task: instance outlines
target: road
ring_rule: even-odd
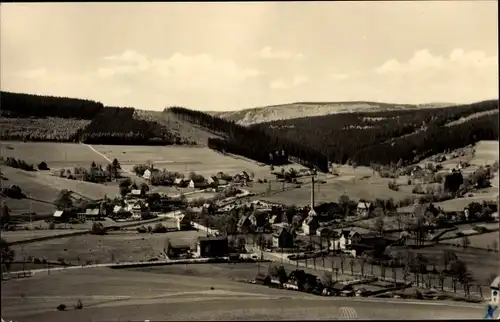
[[[162,274],[144,271],[96,269],[62,271],[49,275],[37,275],[27,279],[6,281],[2,283],[2,318],[26,322],[35,321],[67,322],[91,321],[200,320],[227,320],[342,319],[478,319],[483,318],[484,306],[464,303],[425,301],[413,301],[389,299],[322,297],[304,293],[269,288],[262,286],[197,276],[170,274]],[[74,310],[72,306],[79,298],[84,306],[83,310]],[[60,303],[68,306],[67,312],[60,312],[55,309]]]

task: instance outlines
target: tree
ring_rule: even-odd
[[[278,278],[278,279],[281,285],[287,282],[288,278],[288,276],[284,266],[280,265],[281,266],[273,265],[269,267],[269,271],[268,273],[270,276]]]
[[[71,197],[71,191],[66,189],[64,189],[59,192],[58,198],[55,200],[54,205],[55,203],[57,209],[60,210],[65,210],[70,208],[73,207],[73,201]]]
[[[111,165],[112,175],[115,179],[119,177],[119,171],[121,168],[121,166],[118,160],[116,158],[112,161]]]
[[[105,235],[106,233],[106,231],[102,223],[98,222],[94,222],[91,229],[91,234],[98,235]]]
[[[362,257],[359,262],[361,271],[361,274],[364,278],[364,270],[366,263],[366,258],[364,257]]]
[[[451,251],[445,250],[442,255],[442,260],[445,272],[446,271],[447,271],[450,263],[458,259],[458,258],[455,252]]]
[[[462,245],[465,251],[467,249],[470,244],[470,241],[468,237],[466,236],[465,235],[462,239]]]
[[[140,186],[141,194],[143,196],[145,196],[150,189],[148,185],[146,183],[142,183]]]
[[[6,204],[3,204],[1,209],[0,210],[1,211],[0,218],[0,224],[2,228],[6,225],[9,224],[11,219],[10,214],[10,210]]]
[[[351,274],[354,275],[354,272],[355,262],[354,258],[351,258],[349,261],[350,271],[351,269]]]
[[[374,225],[374,229],[379,236],[383,236],[384,234],[384,229],[385,223],[383,213],[376,218]]]
[[[344,271],[344,267],[345,257],[341,252],[340,254],[340,264],[341,272],[343,275]]]
[[[325,271],[325,272],[323,275],[323,284],[326,288],[331,289],[335,283],[334,279],[333,281],[333,276],[331,272],[327,271]]]
[[[3,267],[4,264],[6,268],[9,269],[12,262],[13,262],[15,255],[15,251],[10,248],[8,243],[2,238],[0,238],[0,263]]]

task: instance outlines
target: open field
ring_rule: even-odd
[[[54,169],[79,166],[88,168],[93,161],[104,165],[108,163],[106,160],[86,146],[78,143],[63,143],[39,142],[1,141],[0,146],[3,158],[12,157],[23,160],[29,163],[36,165],[42,161],[46,161],[50,169]]]
[[[67,322],[91,321],[166,320],[236,320],[347,319],[425,319],[480,318],[485,308],[481,305],[448,302],[412,301],[385,299],[351,299],[324,297],[213,278],[121,270],[97,268],[91,269],[59,271],[48,276],[42,273],[26,279],[2,282],[2,300],[1,313],[3,318],[14,319],[25,322],[36,321]],[[67,312],[58,312],[55,308],[62,302],[69,307]],[[84,306],[81,311],[71,308],[79,298]]]
[[[412,196],[418,196],[410,192],[400,191],[394,191],[388,188],[388,183],[391,179],[382,178],[377,174],[374,175],[372,170],[365,167],[360,167],[355,169],[345,166],[341,166],[339,176],[327,175],[320,175],[318,181],[324,180],[327,183],[316,183],[315,190],[315,200],[317,203],[337,201],[341,195],[346,194],[351,199],[355,200],[362,199],[373,200],[377,198],[385,199],[392,198],[396,201]],[[267,201],[285,204],[306,205],[310,203],[311,186],[310,182],[310,178],[305,177],[298,180],[304,183],[301,187],[280,192],[282,188],[282,183],[275,180],[271,181],[271,189],[277,193],[259,198]],[[261,193],[265,192],[269,188],[269,183],[253,183],[252,192]],[[290,188],[297,185],[285,184],[285,188]]]
[[[179,244],[194,245],[197,237],[206,235],[202,232],[193,231],[172,232],[161,234],[142,234],[132,231],[124,231],[112,232],[104,236],[90,235],[67,237],[33,243],[11,246],[16,254],[16,260],[21,260],[26,256],[31,256],[56,261],[61,258],[70,263],[77,264],[79,258],[81,263],[89,261],[101,263],[147,260],[151,258],[158,258],[164,247],[168,237],[173,243]]]
[[[152,163],[157,169],[166,168],[168,171],[188,174],[193,171],[204,176],[214,175],[220,171],[229,174],[234,175],[243,171],[255,174],[256,178],[275,178],[270,173],[269,167],[239,156],[225,155],[216,151],[203,147],[163,146],[124,146],[92,145],[92,147],[110,159],[117,158],[120,162],[123,168],[130,171],[134,165]],[[298,165],[291,165],[286,167],[302,168]]]
[[[498,246],[498,232],[491,232],[483,234],[470,236],[467,237],[470,243],[469,246],[470,247],[485,249],[493,249],[493,245],[496,240]],[[452,239],[441,241],[445,244],[457,245],[463,245],[463,237],[459,238]],[[491,255],[499,257],[499,253],[491,253]],[[471,250],[472,252],[475,250]]]
[[[61,234],[71,233],[74,232],[78,232],[80,230],[19,230],[17,231],[3,231],[2,236],[8,243],[14,242],[31,239],[49,236],[55,236]]]
[[[488,164],[492,164],[496,161],[499,161],[499,141],[479,141],[475,146],[475,152],[474,156],[471,161],[471,165],[475,165],[479,166]]]
[[[51,204],[57,197],[61,189],[68,189],[91,199],[101,199],[106,195],[109,197],[113,197],[119,194],[119,190],[116,183],[100,184],[67,179],[58,177],[49,172],[45,171],[28,172],[23,170],[2,166],[2,172],[8,180],[2,180],[2,186],[18,185],[27,196],[37,199],[32,201],[25,199],[20,200],[2,197],[11,210],[14,215],[26,212],[34,212],[42,214],[51,213],[56,209]]]

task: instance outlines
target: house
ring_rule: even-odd
[[[373,210],[373,206],[371,203],[367,202],[359,202],[357,206],[357,214],[360,216],[366,216],[370,215],[371,211]]]
[[[142,196],[142,194],[140,189],[134,189],[130,192],[129,196],[133,198],[138,198]]]
[[[423,169],[419,166],[415,166],[412,170],[411,173],[411,177],[412,177],[416,179],[421,178],[425,173]]]
[[[174,181],[174,185],[178,187],[186,187],[188,185],[189,181],[182,178],[176,178]]]
[[[243,178],[243,176],[239,174],[235,174],[237,175],[233,176],[232,181],[236,183],[238,183],[242,182]]]
[[[360,243],[362,239],[362,235],[358,232],[356,230],[352,229],[353,230],[343,230],[339,232],[338,237],[334,238],[330,243],[330,249],[333,250],[342,250],[349,249],[351,245]]]
[[[294,233],[290,232],[287,228],[281,227],[283,228],[279,228],[277,232],[273,234],[273,247],[280,248],[293,248],[294,246]]]
[[[252,221],[250,220],[250,216],[246,215],[243,215],[239,220],[237,224],[238,231],[242,233],[244,233],[250,231],[253,227]]]
[[[56,211],[55,211],[52,217],[52,221],[57,222],[67,222],[71,217],[72,219],[73,215],[71,212],[68,211],[58,210]]]
[[[129,205],[128,209],[132,214],[132,218],[136,220],[139,220],[150,217],[150,211],[148,203],[146,203],[141,201],[137,201],[137,202],[130,204]]]
[[[217,185],[218,180],[217,177],[213,176],[211,176],[206,179],[207,184],[213,186]]]
[[[86,213],[81,213],[80,212],[79,217],[84,219],[85,220],[101,220],[103,216],[99,208],[95,208],[93,209],[87,208],[85,212]]]
[[[217,181],[217,185],[220,187],[224,187],[228,185],[229,183],[228,181],[223,179],[220,179]]]
[[[207,187],[207,183],[205,181],[199,180],[195,180],[191,179],[188,184],[188,187],[191,188],[195,188],[199,189]]]
[[[143,177],[146,180],[150,180],[151,178],[151,171],[148,169],[147,168],[144,172]]]
[[[269,222],[272,226],[272,224],[276,224],[279,223],[281,218],[279,217],[281,216],[279,216],[275,214],[276,215],[273,215],[269,218]]]
[[[316,230],[316,235],[322,237],[329,237],[331,234],[331,229],[328,227],[321,227]]]
[[[189,216],[183,215],[176,217],[177,230],[181,231],[182,230],[189,230],[191,227],[191,222],[188,217]]]
[[[302,225],[302,229],[305,235],[312,235],[316,234],[316,231],[319,227],[319,223],[316,215],[310,215],[303,221]],[[315,211],[311,209],[310,213]]]
[[[223,257],[229,255],[229,247],[228,240],[227,236],[210,236],[206,237],[199,237],[197,242],[196,253],[197,257]]]

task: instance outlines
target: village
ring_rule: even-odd
[[[490,234],[498,229],[498,211],[494,202],[472,203],[459,212],[447,212],[429,202],[419,202],[403,210],[384,200],[354,202],[344,195],[338,201],[318,204],[315,200],[316,188],[322,181],[309,169],[272,171],[278,181],[298,184],[297,179],[310,182],[310,205],[300,207],[270,202],[251,192],[253,176],[244,171],[232,177],[221,172],[207,178],[192,172],[188,178],[173,178],[170,185],[181,192],[174,196],[150,191],[155,169],[143,168],[139,173],[144,182],[138,186],[128,178],[119,183],[121,198],[88,201],[80,208],[67,199],[73,198],[70,192],[61,193],[62,205],[72,205],[57,211],[44,222],[49,230],[68,229],[78,231],[87,229],[94,235],[109,235],[116,231],[126,231],[138,234],[165,234],[158,253],[140,262],[171,261],[204,259],[214,261],[246,262],[250,261],[261,262],[271,261],[277,263],[264,274],[260,268],[251,282],[321,295],[360,296],[384,296],[391,292],[412,289],[411,293],[392,296],[418,298],[428,297],[437,298],[436,289],[456,293],[459,284],[464,287],[463,295],[470,299],[473,293],[482,297],[488,293],[488,284],[494,281],[495,274],[490,271],[472,278],[472,269],[460,261],[456,253],[465,252],[470,245],[469,238],[483,234]],[[426,250],[448,240],[459,240],[455,244],[431,255],[424,254]],[[423,168],[415,167],[411,172],[413,177],[425,175]],[[177,241],[174,232],[185,232],[190,236]],[[487,247],[489,252],[498,252],[498,243],[493,243]],[[196,198],[200,193],[209,195],[204,198]],[[461,169],[451,169],[450,176]],[[190,192],[183,193],[182,188],[190,188]],[[24,229],[14,225],[11,230]],[[34,227],[32,221],[24,227]]]

